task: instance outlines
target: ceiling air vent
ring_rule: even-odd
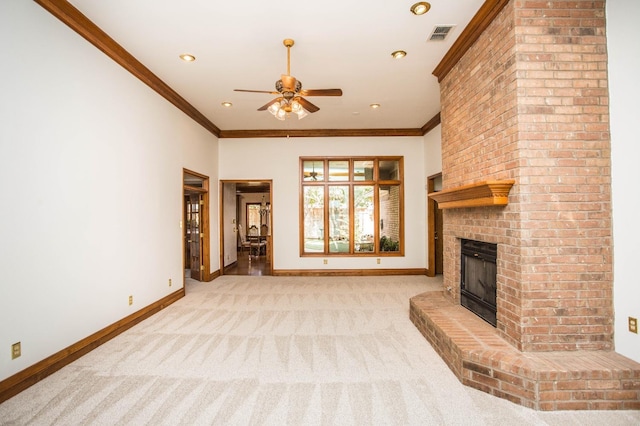
[[[435,27],[428,39],[428,41],[443,41],[445,40],[447,36],[455,26],[456,25],[439,25]]]

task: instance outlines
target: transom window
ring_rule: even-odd
[[[403,198],[403,157],[353,157],[351,158],[300,158],[301,206],[300,204],[301,224],[300,251],[302,255],[402,255],[404,251]]]

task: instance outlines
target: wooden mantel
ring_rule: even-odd
[[[428,193],[428,197],[438,202],[438,208],[443,209],[491,206],[503,206],[508,204],[508,198],[509,192],[516,180],[490,180],[457,187],[437,192]]]

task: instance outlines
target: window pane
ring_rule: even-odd
[[[329,161],[329,181],[349,181],[349,161]]]
[[[379,190],[380,224],[380,251],[399,251],[400,243],[400,185],[380,185]]]
[[[367,160],[363,161],[354,161],[354,181],[373,181],[373,172],[374,162],[371,160]]]
[[[324,181],[324,163],[321,159],[320,161],[303,161],[303,181]]]
[[[324,186],[304,186],[304,252],[311,253],[324,252]]]
[[[399,165],[399,161],[395,160],[380,160],[379,163],[379,180],[399,180],[399,172],[400,174]]]
[[[354,247],[356,252],[371,252],[375,251],[374,244],[375,225],[374,220],[374,186],[355,186],[354,189]]]
[[[349,186],[330,186],[329,189],[329,252],[334,253],[349,253]]]
[[[247,203],[247,217],[246,232],[249,233],[249,230],[254,226],[259,230],[261,225],[260,216],[260,204],[256,203]]]

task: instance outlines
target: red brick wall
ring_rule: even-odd
[[[443,189],[490,179],[516,179],[507,207],[453,209],[444,211],[444,266],[445,286],[453,288],[452,297],[459,300],[459,238],[468,238],[498,244],[498,329],[511,344],[523,351],[548,351],[590,349],[611,349],[613,345],[612,259],[610,187],[610,166],[604,1],[537,1],[513,0],[441,83],[443,180]]]

